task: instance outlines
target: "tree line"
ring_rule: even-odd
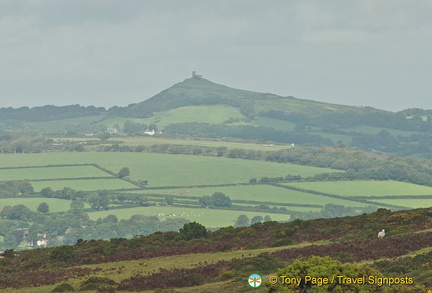
[[[33,121],[45,121],[65,119],[86,116],[100,115],[106,111],[103,107],[73,105],[63,106],[59,106],[47,105],[45,106],[40,106],[31,108],[27,107],[13,108],[0,108],[0,120],[5,121],[10,120]]]
[[[286,113],[280,110],[271,110],[259,112],[259,115],[275,119],[288,121],[299,124],[313,126],[329,128],[350,128],[362,125],[366,125],[375,127],[395,129],[411,131],[432,132],[432,115],[430,111],[424,110],[422,111],[410,109],[394,113],[388,111],[378,110],[371,107],[364,107],[356,111],[342,111],[329,114],[324,114],[312,116],[297,112]],[[426,116],[425,120],[421,117]]]
[[[333,172],[319,175],[314,178],[308,178],[314,180],[359,180],[363,179],[404,181],[427,186],[432,186],[432,162],[427,160],[418,160],[411,158],[406,158],[391,156],[385,154],[372,152],[366,152],[348,148],[343,146],[333,147],[324,147],[304,146],[284,149],[276,151],[265,151],[245,149],[230,149],[223,147],[190,146],[182,145],[158,144],[150,146],[136,146],[136,147],[115,144],[101,148],[100,151],[148,152],[212,156],[253,160],[259,160],[282,163],[290,163],[348,171],[344,173],[337,173]]]
[[[230,126],[222,124],[213,124],[205,123],[192,122],[188,123],[176,123],[167,125],[164,129],[164,133],[174,135],[199,137],[222,138],[226,137],[269,141],[285,143],[309,144],[314,145],[333,145],[332,141],[317,134],[311,134],[298,131],[284,131],[276,130],[270,127],[245,125],[241,126]]]
[[[179,217],[168,217],[166,220],[162,221],[156,216],[133,215],[128,219],[119,220],[115,215],[109,215],[104,218],[100,218],[96,220],[90,220],[88,215],[85,211],[84,205],[84,201],[77,199],[71,202],[70,209],[66,212],[62,213],[48,214],[49,206],[47,203],[41,203],[38,207],[35,213],[22,204],[13,206],[5,206],[0,213],[0,235],[3,236],[3,241],[0,241],[0,250],[22,248],[23,243],[36,247],[37,240],[48,240],[47,246],[51,247],[74,244],[80,239],[86,240],[99,239],[124,238],[131,238],[137,235],[148,235],[158,231],[176,231],[181,228],[184,224],[190,221]]]

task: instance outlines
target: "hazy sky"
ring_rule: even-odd
[[[145,100],[166,88],[189,77],[193,70],[214,82],[237,88],[341,104],[371,106],[395,111],[413,107],[432,109],[432,17],[432,1],[426,0],[325,0],[299,1],[195,0],[0,0],[0,107],[9,107],[77,104],[110,107],[114,105],[123,106]]]

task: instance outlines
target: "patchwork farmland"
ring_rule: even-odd
[[[121,219],[129,217],[134,214],[155,215],[163,219],[174,216],[204,223],[209,227],[219,227],[233,224],[239,215],[244,214],[252,217],[269,215],[273,220],[288,221],[292,215],[312,213],[317,214],[329,204],[343,206],[358,212],[380,208],[405,209],[426,206],[432,202],[432,188],[409,183],[394,181],[343,181],[321,182],[249,183],[250,178],[297,176],[304,178],[323,173],[341,172],[338,170],[283,163],[199,156],[151,153],[87,152],[70,152],[62,153],[14,154],[1,156],[0,180],[5,182],[11,180],[26,180],[32,185],[35,193],[28,198],[5,198],[0,201],[1,206],[23,204],[34,210],[39,202],[47,202],[52,207],[50,213],[66,211],[71,201],[44,198],[38,193],[47,186],[53,190],[61,190],[66,187],[78,191],[93,192],[105,190],[114,196],[143,196],[146,207],[133,205],[129,202],[112,202],[107,211],[93,211],[87,207],[90,217],[94,219],[112,214]],[[203,209],[200,201],[202,197],[209,196],[219,191],[231,199],[232,204],[230,208],[215,207],[211,209]],[[123,167],[129,167],[131,176],[124,178],[118,178],[117,173]],[[172,199],[171,206],[166,206],[168,196]],[[148,185],[141,184],[142,180],[148,180]]]
[[[307,166],[260,161],[198,156],[151,153],[92,152],[70,152],[66,153],[50,153],[2,155],[1,167],[27,167],[47,165],[61,165],[96,164],[111,171],[111,176],[125,166],[130,169],[130,180],[148,180],[148,187],[181,186],[212,185],[247,183],[250,178],[285,176],[289,174],[305,176],[311,176],[326,172],[337,172],[337,170]],[[60,177],[67,178],[85,177],[80,175],[78,169],[73,177],[65,176]],[[101,176],[100,170],[95,169],[92,175],[96,177]],[[47,175],[46,180],[53,179]],[[24,177],[18,173],[18,178]]]

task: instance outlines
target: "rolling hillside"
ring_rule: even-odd
[[[237,89],[218,84],[202,78],[190,78],[178,83],[147,100],[130,106],[124,109],[128,114],[127,116],[144,117],[157,112],[193,105],[215,105],[220,104],[229,105],[238,108],[247,114],[252,111],[256,113],[263,111],[279,109],[300,113],[307,113],[313,116],[332,113],[339,111],[356,111],[360,113],[362,108],[358,107],[338,105],[319,102],[291,97],[283,97],[268,93],[261,93]]]
[[[18,130],[38,134],[67,135],[71,136],[84,135],[96,135],[109,129],[116,129],[116,136],[131,135],[144,135],[145,129],[156,130],[156,136],[165,137],[198,137],[203,138],[277,142],[287,144],[332,145],[343,145],[370,151],[379,151],[404,156],[429,158],[432,147],[432,114],[431,110],[409,109],[397,113],[366,107],[358,107],[325,103],[291,97],[283,97],[268,93],[260,93],[237,89],[218,84],[197,76],[176,84],[156,95],[144,101],[124,107],[113,107],[108,110],[102,108],[73,106],[62,107],[48,106],[15,109],[7,108],[0,109],[0,126],[5,130]]]
[[[87,292],[151,292],[156,289],[160,292],[214,292],[223,288],[224,292],[280,292],[284,289],[300,290],[307,287],[324,290],[323,292],[385,292],[389,293],[426,292],[431,285],[430,278],[432,258],[430,246],[431,238],[431,209],[423,209],[394,213],[381,209],[369,215],[322,220],[296,221],[288,223],[265,222],[242,228],[230,227],[211,232],[203,230],[195,223],[186,225],[179,232],[157,233],[148,236],[131,239],[113,239],[109,241],[79,241],[76,245],[19,252],[7,251],[1,260],[0,289],[4,292],[62,292],[77,290]],[[335,274],[350,278],[364,278],[370,282],[333,282],[325,284],[312,283],[282,284],[283,276],[303,278],[309,275],[315,278],[331,278]],[[258,274],[263,277],[263,284],[257,289],[248,286],[248,277],[252,274]],[[383,228],[387,231],[384,239],[377,239],[376,232]],[[270,282],[271,276],[276,277],[278,282]]]
[[[129,291],[192,292],[237,291],[248,292],[247,277],[255,272],[261,274],[266,282],[272,276],[287,276],[294,265],[307,263],[313,273],[331,267],[333,271],[326,271],[320,277],[344,273],[355,279],[372,275],[382,279],[386,277],[411,280],[413,286],[380,286],[355,287],[338,284],[330,289],[336,292],[426,292],[431,270],[431,209],[409,210],[432,206],[432,161],[397,157],[390,154],[429,157],[432,144],[432,119],[428,110],[413,109],[395,113],[368,108],[335,105],[230,88],[195,76],[165,90],[146,101],[123,108],[115,107],[108,109],[77,106],[0,109],[0,251],[0,288],[1,292]],[[254,292],[278,292],[280,284],[267,284]],[[385,229],[387,234],[384,239],[376,239],[376,232]],[[154,130],[153,136],[144,133],[148,130]]]

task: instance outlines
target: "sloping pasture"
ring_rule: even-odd
[[[379,199],[373,199],[374,202],[389,204],[407,207],[408,208],[422,208],[431,207],[432,205],[432,197],[430,198],[419,198],[415,199],[411,198],[395,199],[383,199],[385,198]]]
[[[310,176],[326,172],[340,172],[336,170],[307,166],[259,161],[213,157],[149,153],[92,152],[72,152],[60,153],[21,154],[1,155],[1,167],[36,166],[51,164],[90,164],[95,163],[115,172],[126,166],[131,170],[131,180],[149,180],[149,187],[158,186],[183,186],[243,183],[248,182],[250,178],[271,177],[283,177],[289,174],[293,175]]]
[[[221,192],[230,197],[233,202],[239,201],[244,202],[246,201],[266,203],[270,202],[288,204],[309,206],[312,205],[317,205],[322,207],[326,204],[330,203],[347,206],[356,207],[364,207],[370,204],[368,204],[347,199],[332,198],[300,191],[292,190],[270,185],[263,185],[245,185],[231,186],[209,187],[166,189],[160,189],[137,191],[134,193],[151,193],[168,195],[194,197],[210,196],[215,192]],[[248,205],[257,205],[252,203]]]
[[[388,180],[390,181],[359,181],[315,182],[286,183],[284,185],[298,188],[306,190],[310,190],[342,196],[351,197],[385,196],[431,195],[432,195],[432,187],[423,186],[410,183]]]
[[[54,190],[60,190],[64,188],[64,187],[68,187],[78,191],[86,191],[109,190],[134,189],[138,187],[123,180],[114,178],[112,179],[90,179],[68,180],[56,180],[34,181],[30,181],[35,191],[38,192],[44,188],[49,187]]]
[[[51,166],[29,167],[5,168],[0,168],[0,181],[17,180],[27,180],[31,181],[34,180],[49,179],[72,178],[80,178],[103,177],[111,177],[113,176],[91,165],[83,166],[79,166],[67,165],[65,166]]]

